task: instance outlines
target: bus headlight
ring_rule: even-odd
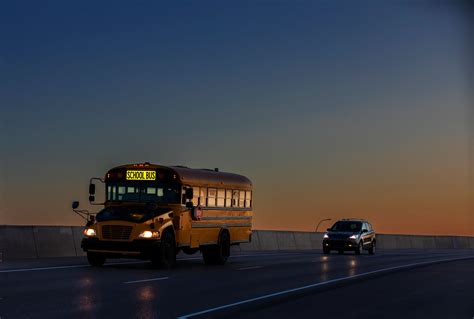
[[[325,239],[329,238],[328,234],[324,234],[323,238]]]
[[[152,231],[146,230],[139,234],[138,238],[147,238],[145,239],[154,238],[158,238],[159,236],[159,231]]]
[[[85,236],[90,237],[95,237],[96,235],[96,231],[94,229],[90,228],[86,228],[83,233],[84,233]]]
[[[348,238],[353,239],[357,239],[358,237],[358,235],[352,235]]]

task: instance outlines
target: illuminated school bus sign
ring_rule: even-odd
[[[127,170],[126,173],[126,180],[156,180],[156,171],[133,170]]]

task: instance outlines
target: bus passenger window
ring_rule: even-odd
[[[251,191],[246,191],[245,206],[246,207],[251,207],[251,200],[252,198]]]
[[[157,191],[157,196],[159,197],[163,197],[164,195],[164,193],[163,188],[158,188]]]
[[[199,187],[193,187],[193,196],[192,200],[193,206],[198,206],[199,204]]]
[[[218,189],[217,194],[217,206],[220,207],[224,207],[225,199],[225,190],[223,189]]]
[[[152,195],[156,195],[156,188],[152,187],[148,187],[146,193]]]
[[[232,190],[227,189],[226,191],[225,206],[226,207],[231,207],[232,205]]]
[[[208,205],[207,204],[206,201],[206,197],[207,189],[202,187],[201,186],[200,190],[199,205],[204,206]]]
[[[245,201],[245,191],[240,191],[239,194],[239,207],[244,207]]]
[[[233,190],[232,195],[232,205],[233,207],[237,207],[238,205],[238,201],[239,191],[237,190]]]
[[[112,187],[110,185],[108,186],[107,187],[107,200],[112,200],[112,190],[111,192]]]
[[[209,188],[208,191],[208,195],[207,206],[216,206],[216,189],[214,188]]]

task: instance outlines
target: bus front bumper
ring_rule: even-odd
[[[159,249],[160,245],[160,240],[134,240],[130,242],[112,241],[99,240],[98,238],[83,238],[81,244],[81,248],[86,252],[90,251],[103,253],[112,257],[114,256],[117,257],[124,256],[122,257],[150,258]]]

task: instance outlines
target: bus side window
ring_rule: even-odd
[[[249,208],[251,207],[252,193],[251,191],[246,191],[245,203],[245,207]]]
[[[193,197],[192,202],[194,206],[198,206],[199,204],[199,187],[193,187]]]
[[[208,191],[208,195],[207,206],[212,206],[210,207],[216,206],[216,189],[214,188],[209,188]]]
[[[245,201],[245,191],[240,191],[239,194],[239,207],[244,207]]]
[[[237,207],[238,205],[238,201],[239,191],[237,190],[233,190],[232,193],[232,207]]]
[[[207,190],[205,187],[201,187],[200,190],[199,205],[203,206],[207,206],[206,200],[206,196]]]
[[[217,206],[220,207],[224,207],[225,199],[225,190],[223,189],[218,189],[217,194]]]
[[[228,189],[225,190],[226,194],[225,203],[225,207],[232,207],[232,190]]]

